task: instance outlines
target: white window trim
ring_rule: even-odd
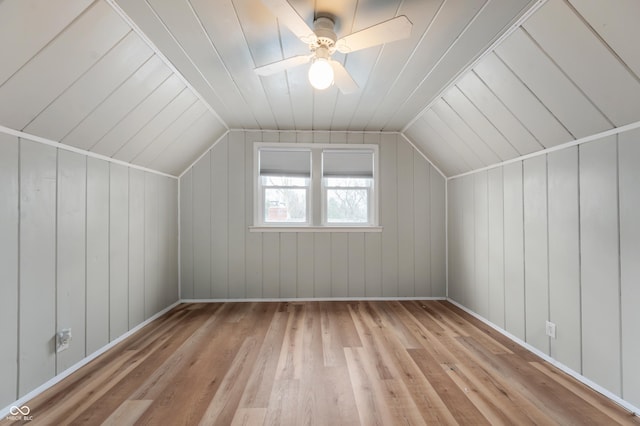
[[[324,144],[300,143],[254,142],[253,157],[253,226],[249,226],[250,232],[381,232],[382,228],[379,224],[379,146],[375,144]],[[258,152],[262,148],[274,148],[311,150],[312,161],[311,176],[311,181],[307,191],[308,223],[265,223],[261,216],[262,210],[261,205],[263,198],[263,187],[260,183],[259,158]],[[337,150],[369,149],[374,152],[373,181],[370,191],[369,222],[361,224],[353,223],[326,223],[326,188],[324,187],[321,162],[323,150]]]

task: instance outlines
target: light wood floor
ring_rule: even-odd
[[[27,404],[35,424],[79,424],[230,425],[295,425],[494,424],[640,424],[639,419],[562,373],[448,302],[404,302],[219,303],[181,305]],[[18,424],[7,420],[0,424]]]

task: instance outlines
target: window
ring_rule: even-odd
[[[346,229],[353,227],[377,227],[377,157],[378,147],[374,145],[271,144],[263,143],[255,143],[254,155],[256,171],[254,213],[254,225],[258,227],[323,228],[332,227]]]
[[[262,224],[309,224],[309,191],[311,175],[311,150],[279,149],[265,149],[259,149],[259,186],[261,191],[260,216]]]
[[[322,157],[324,222],[328,224],[361,224],[372,225],[374,218],[372,204],[373,199],[372,194],[374,187],[373,177],[374,163],[374,155],[372,150],[344,150],[323,150]]]

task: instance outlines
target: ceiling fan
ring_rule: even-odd
[[[262,0],[275,16],[285,25],[303,42],[309,45],[310,54],[295,56],[259,67],[254,70],[259,76],[268,76],[285,70],[312,62],[308,75],[310,82],[316,89],[323,90],[335,83],[342,93],[348,94],[358,90],[358,85],[340,62],[331,59],[331,55],[336,51],[343,53],[348,53],[374,46],[406,38],[410,35],[412,24],[406,16],[402,15],[338,39],[334,31],[335,23],[333,18],[329,15],[317,14],[313,31],[291,5],[285,0]]]

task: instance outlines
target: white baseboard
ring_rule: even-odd
[[[12,407],[21,407],[27,402],[64,379],[99,356],[127,338],[131,336],[156,319],[163,315],[181,303],[181,301],[177,301],[120,336],[65,370],[51,379],[25,395],[16,401],[6,407],[0,409],[0,420],[8,416]]]
[[[303,302],[326,301],[401,301],[424,300],[447,300],[447,297],[320,297],[318,298],[252,298],[230,299],[181,299],[180,303],[215,303],[238,302]]]
[[[637,416],[640,416],[640,409],[627,401],[623,399],[567,366],[515,336],[503,329],[466,307],[452,299],[448,298],[449,302],[463,310],[508,338],[541,358],[577,380],[608,398]]]

